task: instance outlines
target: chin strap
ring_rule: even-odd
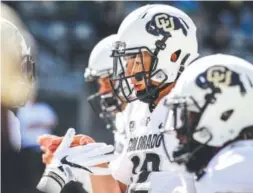
[[[155,93],[153,96],[144,98],[144,100],[148,98],[150,100],[146,103],[149,103],[149,108],[150,112],[153,112],[154,108],[155,110],[156,104],[154,102],[156,101],[159,96],[159,93],[168,87],[172,84],[174,83],[167,83],[161,87],[157,89],[157,87],[153,85],[151,86],[156,88],[153,88],[157,90],[153,92]]]
[[[184,55],[186,56],[181,60],[180,66],[178,71],[177,76],[175,80],[176,81],[177,81],[181,74],[185,69],[185,63],[190,56],[189,52],[188,54]]]
[[[173,83],[167,83],[163,86],[162,87],[157,89],[152,96],[148,97],[144,97],[144,98],[140,100],[143,102],[145,102],[150,104],[149,107],[150,112],[152,112],[156,106],[154,103],[154,102],[158,97],[160,92],[175,82],[171,82]],[[184,70],[185,68],[185,64],[188,59],[189,59],[190,55],[190,53],[186,54],[184,58],[182,60],[180,64],[180,67],[176,78],[175,81],[177,81],[177,80],[181,74]],[[158,54],[158,53],[161,48],[159,46],[158,48],[160,49],[156,50],[156,54]],[[198,59],[199,58],[201,57],[198,57],[196,58],[192,61],[191,62],[191,63]],[[156,87],[157,86],[151,85],[149,89],[152,89],[152,87]],[[162,42],[166,41],[168,39],[164,38]],[[153,88],[155,89],[157,88]]]
[[[189,53],[185,55],[180,64],[179,70],[175,81],[179,78],[181,74],[185,69],[185,64],[188,59],[189,59],[190,55],[190,53]],[[189,65],[191,64],[200,58],[202,57],[200,56],[197,57],[190,62]]]
[[[144,98],[140,100],[143,102],[151,104],[149,106],[150,113],[151,112],[152,112],[156,106],[154,103],[154,102],[158,97],[160,92],[175,82],[171,82],[173,83],[167,83],[163,86],[162,87],[157,89],[152,96],[148,97],[144,97]],[[182,72],[183,72],[185,68],[185,64],[188,59],[189,59],[190,55],[189,52],[188,55],[187,53],[183,59],[182,59],[178,73],[175,81],[177,81],[177,80],[180,76]],[[195,61],[201,57],[198,57],[196,58],[192,61],[191,60],[190,64],[194,62]],[[157,86],[151,85],[149,89],[152,89],[152,87],[156,87]],[[157,88],[153,88],[155,89]]]

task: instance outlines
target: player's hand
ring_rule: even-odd
[[[45,153],[42,156],[43,163],[46,164],[50,164],[53,157],[54,153],[57,148],[61,143],[63,139],[63,137],[59,137],[54,135],[43,135],[39,137],[38,142],[41,146],[40,145],[41,150]],[[78,134],[80,135],[75,135],[71,144],[71,147],[79,146],[81,145],[85,145],[89,143],[94,143],[95,141],[90,137],[86,135]]]
[[[71,143],[73,142],[75,131],[74,129],[69,129],[54,154],[54,156],[50,164],[46,168],[44,173],[37,187],[41,191],[48,193],[59,193],[66,183],[76,179],[75,171],[77,170],[79,176],[81,171],[87,173],[87,172],[94,175],[110,175],[111,173],[110,169],[106,168],[98,167],[97,165],[105,163],[112,161],[116,156],[112,153],[114,149],[112,145],[107,145],[104,143],[91,143],[83,146],[71,147]]]

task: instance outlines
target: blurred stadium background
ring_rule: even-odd
[[[60,2],[54,1],[3,1],[1,4],[2,14],[18,26],[32,48],[33,55],[36,60],[37,76],[37,101],[43,102],[49,104],[58,117],[56,127],[53,131],[54,134],[63,135],[68,127],[74,127],[80,133],[84,133],[93,137],[98,141],[103,141],[109,143],[113,143],[113,137],[111,132],[106,130],[104,123],[92,110],[86,100],[87,96],[95,91],[96,87],[94,84],[84,82],[83,74],[86,67],[87,67],[89,54],[95,44],[104,37],[117,32],[119,25],[125,16],[133,10],[145,4],[154,2],[138,1],[119,2],[93,1],[64,1]],[[182,2],[174,1],[170,2],[166,1],[156,1],[155,3],[169,4],[183,10],[193,19],[197,26],[200,54],[205,55],[213,53],[227,53],[239,56],[253,63],[253,3],[240,1],[213,2],[187,1]]]

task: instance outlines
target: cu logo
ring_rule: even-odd
[[[172,17],[170,17],[166,14],[159,14],[161,15],[156,15],[155,18],[155,22],[157,27],[164,30],[166,32],[168,32],[175,29],[174,18]]]
[[[212,67],[214,68],[210,68],[207,72],[207,79],[210,83],[211,81],[215,87],[219,87],[219,85],[226,86],[226,87],[230,85],[231,84],[232,72],[223,67]]]
[[[166,13],[159,13],[155,15],[154,15],[151,20],[147,22],[146,27],[147,32],[153,35],[157,36],[161,35],[165,36],[169,36],[171,35],[170,32],[172,31],[181,29],[184,35],[187,36],[189,27],[188,25],[182,18],[173,16]]]
[[[216,66],[212,66],[209,68],[204,72],[198,75],[198,76],[196,79],[196,83],[200,88],[205,89],[210,88],[212,89],[213,87],[218,88],[224,87],[239,86],[241,94],[243,95],[246,93],[246,89],[243,83],[240,78],[240,74],[230,69],[225,66],[219,65],[214,65]]]

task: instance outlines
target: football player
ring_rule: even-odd
[[[1,26],[1,106],[3,130],[8,128],[8,132],[4,132],[4,135],[8,133],[8,137],[4,137],[3,140],[10,140],[13,145],[15,144],[15,150],[19,150],[21,142],[21,139],[18,119],[15,116],[12,111],[8,110],[17,108],[25,104],[32,92],[35,80],[35,64],[31,57],[30,50],[25,41],[25,40],[20,32],[16,27],[16,26],[9,21],[3,18],[0,18]],[[6,122],[8,117],[8,123]],[[7,149],[10,147],[6,147]]]
[[[111,51],[111,47],[114,41],[116,41],[116,34],[107,37],[100,41],[93,49],[90,56],[88,66],[85,71],[84,77],[87,82],[91,81],[95,82],[96,80],[100,88],[98,92],[88,97],[88,100],[94,110],[101,118],[106,120],[107,126],[113,130],[115,138],[115,149],[114,153],[120,153],[125,139],[124,124],[120,124],[125,121],[124,120],[127,113],[119,113],[124,109],[126,104],[122,103],[119,99],[114,96],[112,90],[109,79],[112,74],[112,58],[110,57]],[[41,148],[45,153],[43,156],[43,161],[45,164],[52,165],[52,160],[54,153],[53,153],[64,138],[50,135],[40,136],[39,142],[42,146]],[[71,147],[82,145],[89,143],[94,143],[94,140],[88,136],[84,135],[77,135],[73,137],[73,141]],[[89,192],[91,192],[89,184],[89,180],[85,174],[86,173],[82,173],[78,176],[77,172],[75,172],[75,177],[77,177],[77,180],[83,183],[85,189]],[[50,189],[45,188],[48,187],[40,184],[46,180],[42,180],[38,186],[41,190],[45,191],[50,191]],[[98,98],[100,102],[100,107],[96,106],[94,101]],[[46,171],[52,171],[52,167],[48,166]],[[115,119],[115,114],[116,116],[116,122]]]
[[[174,122],[174,127],[180,144],[174,152],[173,156],[176,163],[186,166],[187,170],[195,175],[195,182],[196,192],[201,193],[229,192],[234,193],[244,193],[253,192],[253,180],[251,176],[253,175],[253,121],[252,117],[253,113],[253,65],[242,59],[231,55],[216,54],[216,55],[207,56],[199,59],[190,65],[184,73],[180,77],[172,93],[168,96],[166,104],[173,110],[173,114],[178,116],[179,120],[176,118]]]
[[[35,66],[30,54],[30,49],[27,45],[22,35],[16,27],[9,21],[3,18],[0,18],[1,24],[1,57],[2,71],[1,76],[2,82],[1,91],[2,99],[1,103],[5,106],[12,107],[12,108],[22,106],[27,100],[31,93],[34,81],[35,81]]]
[[[25,40],[20,32],[14,24],[4,18],[0,18],[1,26],[1,139],[2,149],[1,153],[2,157],[1,161],[2,163],[2,192],[11,192],[9,193],[20,191],[20,188],[16,182],[20,181],[17,171],[21,167],[18,161],[19,157],[19,150],[21,143],[20,128],[19,121],[10,109],[14,109],[23,105],[27,100],[32,92],[35,79],[35,64],[30,55],[30,49],[27,45]]]
[[[114,94],[110,82],[110,78],[112,74],[112,66],[113,60],[111,56],[110,58],[113,43],[118,39],[115,33],[101,40],[93,49],[90,55],[88,67],[86,68],[84,76],[87,82],[93,81],[97,81],[99,88],[98,92],[94,94],[89,96],[87,100],[88,100],[94,110],[99,116],[101,118],[105,120],[107,129],[111,129],[114,133],[114,137],[115,153],[119,153],[122,151],[125,138],[124,124],[126,117],[129,112],[121,112],[126,108],[126,103],[121,102]],[[96,99],[98,98],[100,105],[96,107]]]
[[[108,130],[110,128],[115,128],[114,121],[114,116],[117,112],[122,111],[122,104],[113,94],[109,79],[112,74],[112,58],[110,57],[112,44],[116,41],[116,34],[107,37],[100,41],[93,49],[90,55],[88,67],[86,68],[84,76],[86,82],[92,82],[97,81],[99,88],[98,92],[89,96],[87,99],[94,111],[102,118],[106,120]],[[99,97],[99,107],[96,106],[94,101]]]
[[[117,34],[119,39],[115,44],[115,48],[112,55],[114,58],[114,73],[111,79],[113,86],[120,90],[120,93],[124,96],[123,100],[127,102],[137,101],[133,105],[133,111],[132,115],[129,119],[127,133],[128,131],[128,143],[122,155],[115,161],[111,165],[113,177],[121,183],[121,190],[127,187],[127,192],[163,192],[172,191],[179,182],[178,175],[171,172],[176,169],[172,164],[169,164],[162,145],[163,135],[161,132],[164,126],[164,120],[167,115],[163,104],[165,95],[169,94],[181,72],[194,60],[199,56],[196,35],[196,27],[192,20],[183,12],[177,9],[167,5],[147,5],[136,10],[129,14],[121,24]],[[170,144],[171,149],[176,143],[172,136],[166,136]],[[169,179],[170,183],[162,179]],[[120,85],[127,85],[124,88]],[[128,167],[121,167],[123,165]]]
[[[182,11],[167,5],[147,5],[137,9],[128,15],[121,24],[117,34],[118,38],[115,43],[112,55],[114,59],[113,74],[111,78],[111,83],[116,94],[122,94],[118,98],[125,102],[137,101],[132,106],[133,109],[127,124],[127,144],[119,157],[111,165],[112,175],[102,176],[95,176],[91,175],[91,181],[94,192],[128,192],[167,192],[173,190],[175,185],[180,184],[177,174],[172,173],[173,165],[168,163],[162,144],[163,138],[161,131],[164,126],[164,122],[167,115],[167,108],[163,105],[166,95],[169,94],[176,81],[185,68],[198,57],[198,46],[196,36],[196,27],[192,20]],[[169,140],[171,148],[177,143],[172,136],[166,136]],[[101,167],[108,167],[104,163]],[[128,109],[129,105],[125,108]]]
[[[122,148],[125,137],[124,126],[124,119],[126,119],[126,113],[119,113],[125,109],[126,103],[122,103],[118,98],[113,95],[113,92],[110,84],[109,79],[112,74],[112,64],[113,60],[110,56],[113,42],[117,41],[116,40],[116,33],[103,39],[99,42],[95,46],[92,51],[89,58],[89,62],[88,66],[85,71],[84,76],[86,82],[97,82],[99,86],[98,92],[89,96],[88,100],[94,110],[100,118],[105,119],[108,129],[110,128],[114,132],[115,140],[115,149],[118,154]],[[57,146],[61,143],[62,137],[59,137],[51,135],[45,135],[40,137],[39,142],[42,146],[41,148],[44,152],[48,153],[43,155],[43,163],[48,164],[50,163],[53,156],[52,152],[56,150]],[[73,140],[72,146],[82,145],[87,143],[96,142],[88,136],[84,135],[76,135]],[[98,98],[100,105],[96,106],[96,102],[94,101]]]

